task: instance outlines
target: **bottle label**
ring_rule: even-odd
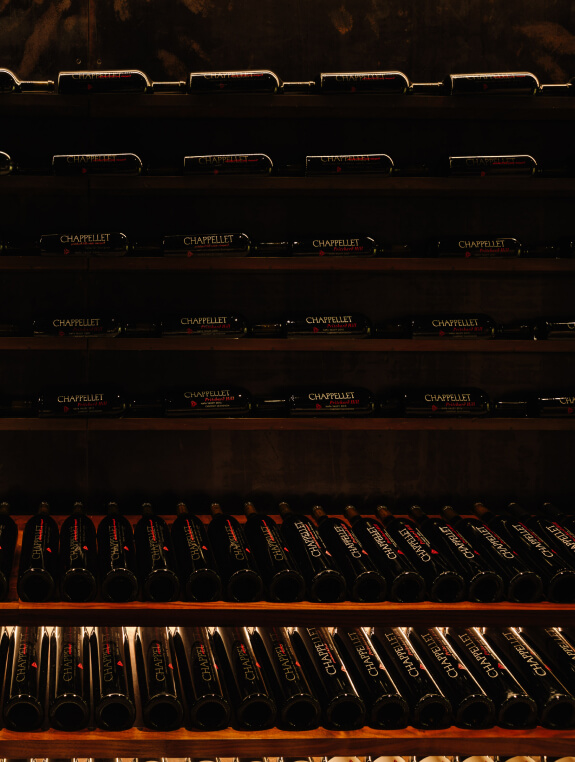
[[[371,415],[374,410],[374,401],[371,393],[363,389],[356,388],[354,389],[342,389],[338,391],[325,391],[320,389],[301,394],[292,394],[288,400],[288,408],[291,415]]]
[[[115,319],[107,320],[102,318],[80,317],[56,317],[33,321],[33,331],[34,335],[40,335],[76,337],[91,337],[96,336],[115,337],[119,335],[120,331],[120,325]]]
[[[143,72],[136,70],[117,70],[112,71],[92,71],[60,72],[58,78],[58,90],[59,94],[128,93],[145,93],[149,86],[149,81]]]
[[[328,676],[333,676],[337,675],[338,669],[338,663],[329,645],[323,637],[319,633],[316,628],[306,628],[310,640],[317,654],[316,660]]]
[[[471,526],[473,527],[474,531],[482,536],[489,542],[491,546],[503,559],[512,560],[515,558],[516,552],[511,549],[492,529],[482,522],[474,522]]]
[[[142,163],[140,158],[132,153],[124,153],[120,154],[106,154],[54,155],[52,161],[52,168],[55,175],[107,175],[111,174],[136,175],[142,173]]]
[[[536,403],[538,415],[542,417],[567,417],[575,414],[575,395],[571,394],[563,396],[537,396]]]
[[[451,83],[451,91],[453,95],[462,94],[483,94],[487,95],[502,94],[533,95],[539,90],[539,81],[533,74],[526,72],[506,72],[504,73],[484,73],[451,75],[449,79]]]
[[[300,318],[290,318],[285,321],[285,329],[288,337],[303,336],[366,336],[370,334],[370,324],[364,316],[356,314],[343,315],[310,315]]]
[[[534,174],[538,164],[531,155],[505,155],[503,156],[465,156],[449,157],[449,171],[450,175],[469,176],[504,175],[518,176]]]
[[[96,233],[74,233],[44,234],[40,236],[39,245],[41,255],[71,256],[88,254],[94,256],[125,255],[129,248],[129,242],[126,234],[115,232],[98,232]]]
[[[365,525],[366,531],[372,538],[389,560],[396,560],[398,553],[402,553],[395,542],[378,524],[373,523],[367,519]]]
[[[487,415],[489,411],[489,401],[487,396],[483,391],[475,389],[459,389],[461,390],[415,391],[406,393],[404,397],[404,407],[406,416],[437,416],[441,417],[458,416],[468,416]]]
[[[125,410],[125,402],[118,393],[98,390],[80,393],[52,393],[40,395],[38,414],[44,417],[53,416],[57,417],[62,416],[84,417],[89,416],[121,416]]]
[[[380,677],[380,671],[384,671],[385,669],[382,663],[378,658],[371,647],[362,631],[358,628],[351,630],[346,630],[347,637],[357,653],[360,662],[365,672],[372,678],[376,678]]]
[[[251,402],[246,392],[237,388],[197,388],[173,393],[165,399],[165,409],[166,415],[171,416],[233,414],[243,414],[251,411]]]
[[[545,320],[544,325],[545,337],[549,339],[562,339],[564,338],[571,339],[575,338],[575,320],[564,320],[560,321],[556,320]]]
[[[335,93],[339,92],[352,93],[372,93],[401,94],[406,93],[409,87],[409,81],[403,73],[396,71],[367,71],[369,72],[337,73],[321,73],[320,78],[320,88],[322,93]]]
[[[162,241],[162,248],[164,256],[188,257],[207,256],[232,256],[245,255],[249,253],[251,246],[250,238],[245,234],[204,234],[170,235],[164,237]]]
[[[378,174],[391,175],[394,165],[393,161],[388,154],[364,154],[362,155],[318,155],[306,156],[305,170],[307,175],[344,174]]]
[[[517,239],[504,237],[484,239],[467,238],[446,238],[439,241],[436,247],[436,253],[440,256],[460,256],[466,258],[500,258],[520,256],[521,250],[521,245]]]
[[[405,523],[397,530],[399,536],[401,536],[417,556],[419,560],[425,563],[429,563],[432,560],[430,552],[431,547],[427,540],[413,525]]]
[[[404,672],[412,678],[420,678],[420,671],[425,671],[425,667],[416,656],[414,652],[406,642],[400,640],[394,632],[384,631],[385,638],[395,653],[398,661]]]
[[[459,534],[455,528],[448,524],[437,523],[437,529],[441,532],[454,548],[458,552],[466,559],[474,561],[479,552],[473,549],[471,545]]]
[[[184,157],[184,173],[197,174],[262,174],[267,175],[271,173],[273,166],[270,157],[262,153],[255,153],[251,154],[236,154],[189,156]]]
[[[307,548],[310,555],[314,557],[321,557],[323,554],[322,546],[318,538],[312,525],[302,521],[295,521],[293,524]]]
[[[469,631],[464,631],[456,636],[457,642],[463,645],[471,656],[489,679],[497,679],[502,672],[507,672],[507,669],[494,655],[479,638],[474,637]]]
[[[495,324],[492,319],[484,315],[458,315],[460,316],[422,317],[417,317],[412,320],[412,338],[492,338],[495,333]]]
[[[292,256],[375,256],[376,252],[376,245],[374,239],[367,237],[361,237],[322,237],[307,239],[292,242]]]
[[[556,555],[554,550],[548,547],[535,532],[528,528],[526,525],[519,521],[514,522],[510,521],[508,525],[523,541],[531,546],[531,549],[535,550],[544,557],[549,560],[553,559]]]
[[[247,332],[247,326],[243,318],[237,316],[215,315],[208,315],[204,316],[185,316],[162,320],[161,331],[163,335],[187,335],[196,337],[203,336],[210,336],[237,337],[244,336]]]
[[[203,92],[253,92],[276,93],[281,85],[279,79],[273,72],[266,70],[248,71],[202,72],[191,73],[189,81],[189,89],[190,93]]]
[[[435,659],[445,675],[447,677],[451,679],[458,679],[462,672],[467,672],[467,668],[460,662],[455,659],[454,655],[443,641],[432,633],[433,632],[428,630],[419,632],[419,637],[427,646],[429,651]]]
[[[548,677],[548,671],[537,657],[533,654],[529,648],[518,639],[512,631],[508,630],[503,630],[501,633],[504,638],[509,642],[514,650],[521,658],[534,674],[541,677]]]

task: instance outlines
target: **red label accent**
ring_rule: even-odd
[[[436,411],[438,409],[436,405],[432,405],[432,411]]]
[[[317,409],[321,409],[322,406],[320,405],[322,404],[316,403],[315,408]]]
[[[470,251],[466,251],[465,253],[465,257],[468,258],[472,257],[471,256],[471,252]]]
[[[70,250],[68,248],[64,248],[63,253],[66,255],[70,253]]]
[[[196,402],[192,400],[190,403],[191,408],[192,407],[196,407],[197,405],[197,403]]]
[[[83,669],[83,665],[80,663],[77,665],[79,669]]]
[[[87,85],[87,89],[89,90],[93,89],[93,88],[92,84],[88,83]]]
[[[30,665],[34,668],[37,668],[37,664],[38,663],[34,662]]]
[[[83,167],[81,169],[81,173],[85,174],[88,171],[87,168]]]
[[[120,661],[118,661],[117,664],[118,666],[122,667],[124,666],[122,662]]]
[[[170,663],[169,662],[168,667],[173,670],[174,668],[172,664]]]
[[[193,252],[191,251],[187,251],[187,257],[191,257],[193,256]]]
[[[336,169],[336,172],[339,173],[342,171],[340,166],[339,165]]]

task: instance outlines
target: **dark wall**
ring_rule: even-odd
[[[104,0],[0,0],[0,65],[12,69],[22,78],[46,78],[66,69],[140,67],[153,79],[183,78],[188,71],[250,67],[273,69],[283,80],[311,79],[320,71],[370,68],[400,69],[414,81],[439,80],[448,72],[530,70],[546,83],[561,83],[575,75],[575,3],[571,0]]]

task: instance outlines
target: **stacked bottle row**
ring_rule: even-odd
[[[544,599],[559,603],[575,603],[575,518],[548,503],[534,514],[511,502],[506,513],[495,513],[478,502],[472,507],[478,518],[465,518],[448,505],[442,509],[443,518],[430,516],[417,505],[410,508],[412,520],[397,516],[379,504],[376,517],[361,515],[351,504],[345,507],[346,520],[340,516],[329,516],[319,505],[313,506],[313,518],[292,511],[286,502],[279,504],[282,523],[258,511],[250,501],[243,506],[247,517],[244,524],[212,502],[212,517],[207,527],[180,502],[171,528],[146,502],[133,532],[131,522],[111,503],[97,530],[80,502],[65,520],[60,531],[45,502],[26,524],[22,539],[17,588],[21,600],[34,602],[51,601],[57,588],[63,600],[92,601],[99,591],[104,600],[119,602],[133,601],[140,592],[145,600],[168,601],[179,599],[198,601],[226,600],[244,602],[266,599],[286,603],[307,600],[330,603],[346,600],[416,602],[424,599],[439,602],[471,601],[489,603],[503,600],[525,603]],[[0,589],[7,594],[18,530],[4,503],[0,512]]]
[[[2,717],[8,730],[31,732],[48,726],[73,732],[89,727],[117,731],[132,727],[138,720],[152,730],[167,731],[182,727],[210,732],[231,726],[241,731],[277,727],[284,730],[305,730],[321,726],[337,730],[354,730],[365,726],[389,730],[412,726],[423,729],[444,728],[453,725],[462,728],[529,728],[538,724],[555,730],[575,727],[575,654],[572,631],[559,628],[487,628],[313,627],[136,628],[134,634],[117,627],[64,627],[51,629],[23,626],[1,633],[0,650],[7,663]]]
[[[250,323],[242,316],[227,311],[223,314],[191,314],[187,312],[166,316],[162,318],[139,321],[93,316],[61,315],[38,318],[29,322],[10,321],[0,322],[0,336],[51,336],[81,338],[151,337],[172,336],[239,338],[279,337],[284,338],[355,338],[426,339],[517,339],[528,340],[575,339],[575,319],[542,317],[518,320],[505,324],[500,324],[487,314],[471,313],[434,314],[388,320],[383,323],[375,323],[364,315],[342,310],[339,314],[315,313],[288,317],[281,321],[254,321]]]
[[[0,254],[13,255],[75,256],[119,257],[127,255],[142,256],[158,256],[188,258],[197,257],[293,256],[348,257],[419,257],[510,258],[520,257],[543,258],[573,257],[575,253],[575,241],[565,239],[534,244],[509,237],[467,235],[463,237],[447,236],[420,244],[391,244],[376,240],[368,235],[331,233],[310,237],[257,241],[245,233],[213,232],[198,232],[134,238],[122,232],[76,232],[45,233],[36,238],[23,235],[14,235],[0,240]]]

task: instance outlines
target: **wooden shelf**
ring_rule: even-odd
[[[50,730],[40,733],[18,733],[5,730],[0,731],[0,744],[6,757],[74,757],[80,748],[95,757],[148,758],[155,755],[184,758],[191,755],[195,757],[280,756],[289,751],[290,755],[320,756],[325,755],[406,754],[518,754],[549,754],[551,750],[555,757],[571,754],[575,745],[575,731],[556,731],[538,727],[525,730],[510,730],[498,728],[483,730],[464,730],[453,727],[443,730],[420,730],[410,727],[401,730],[383,731],[366,728],[356,731],[333,731],[320,728],[315,730],[286,732],[275,729],[260,731],[237,731],[230,728],[210,733],[182,730],[160,732],[137,728],[119,732],[83,731],[72,733]]]

